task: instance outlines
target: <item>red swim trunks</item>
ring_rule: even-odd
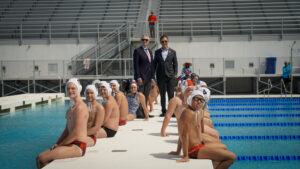
[[[127,121],[128,120],[125,120],[119,119],[119,126],[125,125]]]
[[[76,140],[71,143],[72,144],[73,144],[79,147],[82,151],[82,156],[84,156],[86,151],[86,143],[84,142],[78,141]]]
[[[90,135],[89,137],[93,139],[94,143],[95,146],[97,139],[95,135]]]
[[[197,144],[197,145],[193,147],[188,149],[189,158],[193,159],[197,159],[198,152],[200,148],[204,147],[204,144],[200,143],[201,144]]]

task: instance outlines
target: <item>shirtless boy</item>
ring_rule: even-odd
[[[173,114],[174,114],[178,122],[183,110],[186,108],[187,104],[187,99],[191,93],[194,89],[194,87],[193,83],[189,80],[186,80],[182,82],[181,87],[182,92],[171,99],[168,105],[168,109],[165,116],[161,130],[161,137],[162,135],[164,137],[169,135],[166,133],[166,129],[168,125]]]
[[[105,111],[105,115],[102,127],[99,131],[99,137],[102,138],[110,137],[114,137],[117,132],[119,125],[119,119],[120,115],[119,111],[119,107],[113,96],[111,96],[111,93],[112,91],[109,84],[106,82],[102,82],[100,88],[101,95],[104,99],[105,100],[104,107]]]
[[[120,115],[119,124],[120,126],[125,125],[127,121],[128,109],[128,104],[127,99],[123,92],[122,93],[119,89],[120,86],[117,80],[112,80],[111,82],[110,80],[110,85],[114,94],[115,99],[119,107]]]
[[[67,111],[65,116],[67,120],[66,126],[63,132],[57,142],[49,149],[39,154],[36,159],[37,168],[42,168],[52,161],[58,159],[70,158],[84,156],[86,149],[86,143],[88,139],[87,134],[87,124],[89,116],[88,109],[86,105],[82,100],[80,96],[80,91],[81,93],[82,88],[79,82],[76,78],[71,78],[67,83],[67,93],[71,100],[72,105],[70,107]]]
[[[97,90],[95,86],[96,85],[88,85],[85,90],[85,93],[86,99],[88,102],[88,107],[89,117],[87,127],[87,134],[89,137],[87,144],[88,147],[96,144],[96,141],[97,137],[100,137],[100,129],[103,124],[105,113],[104,107],[96,101],[96,97],[98,94]]]
[[[215,169],[226,169],[230,167],[236,159],[236,155],[228,150],[224,149],[224,145],[219,143],[204,143],[202,136],[201,130],[202,124],[201,115],[200,111],[205,101],[203,91],[196,90],[192,92],[190,101],[189,102],[189,106],[182,114],[179,121],[179,131],[180,139],[182,143],[183,154],[183,158],[176,161],[179,162],[188,162],[189,158],[196,159],[212,159]]]

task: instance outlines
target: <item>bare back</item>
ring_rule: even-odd
[[[116,96],[116,100],[118,104],[120,113],[120,119],[127,119],[128,111],[128,102],[126,96],[122,93],[124,92],[119,91]]]
[[[117,103],[113,97],[114,96],[108,96],[107,100],[104,106],[105,108],[105,119],[103,125],[104,126],[110,129],[117,131],[119,126],[119,119],[120,115],[119,111],[119,107]]]

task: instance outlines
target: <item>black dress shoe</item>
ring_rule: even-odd
[[[163,113],[159,115],[161,116],[159,117],[164,117],[166,115]]]

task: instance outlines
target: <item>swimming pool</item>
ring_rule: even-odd
[[[299,169],[300,163],[300,99],[280,99],[282,98],[274,99],[212,99],[209,106],[212,121],[219,132],[223,143],[226,144],[229,150],[235,152],[239,159],[232,165],[231,169],[251,169],[255,168],[270,169],[280,169],[284,168],[295,169]]]
[[[296,124],[300,123],[300,99],[212,99],[209,105],[212,120],[221,136],[222,142],[226,144],[228,149],[236,153],[239,159],[234,164],[231,168],[236,169],[270,168],[275,169],[289,168],[290,169],[299,169],[300,161],[296,156],[300,156],[300,126]],[[2,169],[6,169],[35,168],[35,158],[39,153],[52,146],[57,140],[65,126],[65,113],[69,105],[68,101],[65,103],[59,103],[55,102],[50,105],[44,105],[38,106],[34,109],[25,109],[14,112],[16,113],[0,115],[0,163]]]
[[[0,162],[2,169],[27,169],[36,168],[35,161],[36,156],[41,152],[52,146],[57,140],[64,128],[66,122],[64,117],[67,109],[68,104],[60,103],[53,103],[50,105],[42,105],[38,106],[34,109],[27,109],[19,110],[14,113],[2,114],[0,117]]]

